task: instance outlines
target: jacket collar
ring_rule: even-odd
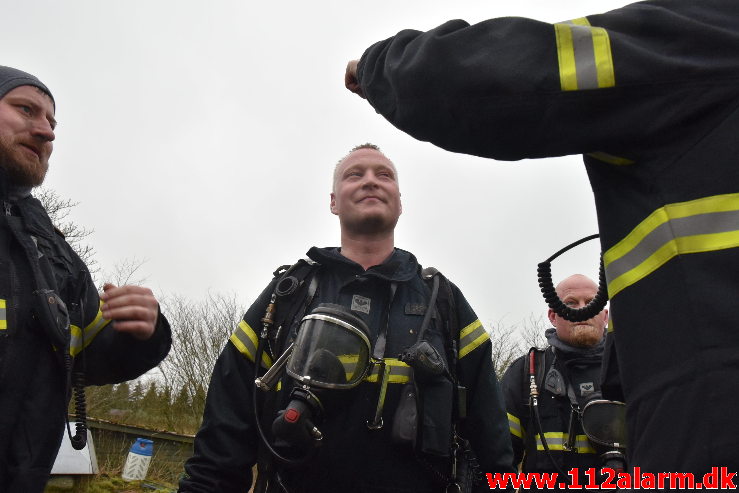
[[[309,258],[321,264],[348,271],[354,274],[363,274],[376,277],[393,282],[405,282],[420,274],[420,267],[414,255],[402,249],[395,248],[392,254],[382,264],[371,267],[366,271],[357,263],[343,256],[338,247],[330,247],[324,248],[312,247],[307,253]]]
[[[605,344],[605,336],[600,342],[594,346],[585,348],[577,347],[571,345],[558,338],[555,328],[550,328],[546,330],[545,335],[548,343],[566,356],[574,357],[593,356],[601,357],[603,353]]]
[[[32,187],[24,187],[18,186],[10,182],[4,169],[0,168],[0,199],[12,202],[16,202],[31,195]]]

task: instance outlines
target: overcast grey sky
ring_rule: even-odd
[[[404,210],[396,234],[396,246],[412,251],[423,265],[434,265],[460,286],[484,323],[513,324],[546,310],[537,285],[535,265],[568,243],[597,231],[592,195],[580,156],[508,163],[449,153],[397,131],[365,102],[342,88],[346,61],[359,57],[367,46],[404,28],[426,30],[455,17],[474,23],[493,17],[516,15],[557,22],[624,6],[625,0],[520,0],[513,3],[489,0],[377,0],[361,3],[338,1],[275,2],[162,0],[28,0],[3,2],[0,63],[34,73],[50,87],[56,99],[59,125],[47,186],[80,203],[73,213],[73,220],[96,231],[89,239],[104,270],[125,258],[148,259],[142,270],[154,292],[203,299],[208,291],[236,292],[246,307],[265,286],[276,266],[298,260],[311,245],[331,246],[339,244],[338,220],[328,211],[333,164],[354,145],[369,141],[379,145],[398,166]],[[592,241],[554,263],[555,281],[576,271],[596,277],[598,246]]]

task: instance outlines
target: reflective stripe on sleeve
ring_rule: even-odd
[[[73,357],[77,355],[89,345],[104,327],[108,325],[111,321],[102,317],[102,312],[99,308],[95,317],[91,323],[86,326],[83,331],[80,327],[73,325],[70,326],[71,335],[70,346],[70,353]],[[100,306],[102,306],[102,301],[100,301]]]
[[[479,319],[477,319],[460,331],[459,349],[459,359],[461,359],[483,343],[489,340],[489,336]]]
[[[686,202],[665,205],[652,213],[629,233],[626,237],[607,251],[603,256],[610,298],[644,278],[678,255],[707,252],[739,247],[739,193],[706,197]]]
[[[554,24],[557,46],[561,87],[562,91],[568,91],[603,88],[615,86],[615,78],[609,37],[606,29],[590,26],[586,17],[562,23]]]
[[[241,320],[233,334],[229,338],[236,348],[241,353],[252,362],[254,362],[258,343],[258,336],[245,320]],[[265,351],[263,351],[261,360],[261,366],[266,369],[270,368],[272,365],[272,360],[269,354]]]
[[[523,441],[525,433],[522,427],[519,419],[513,415],[507,412],[510,433],[515,436],[520,437]]]
[[[632,165],[636,162],[627,158],[616,156],[603,152],[593,152],[586,155],[600,161],[610,164],[618,166],[625,166]]]
[[[555,432],[545,432],[544,435],[549,449],[553,451],[564,451],[564,445],[567,441],[568,435],[567,433]],[[586,435],[576,435],[574,452],[583,453],[595,454],[595,451],[588,440]],[[539,434],[537,434],[536,437],[537,447],[537,451],[545,451]]]
[[[2,299],[0,299],[0,330],[6,330],[7,328],[7,319],[6,304],[6,300]]]

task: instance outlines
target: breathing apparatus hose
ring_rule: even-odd
[[[561,478],[567,478],[566,474],[556,462],[550,450],[545,437],[538,407],[538,389],[536,383],[536,370],[535,366],[536,354],[537,348],[531,347],[528,354],[530,391],[530,406],[534,419],[535,425],[543,447],[546,454],[554,468]]]
[[[551,309],[557,314],[569,321],[574,322],[581,322],[590,319],[602,311],[608,300],[607,285],[605,277],[602,255],[600,259],[599,278],[599,286],[596,296],[585,307],[579,308],[572,308],[565,305],[557,294],[552,282],[551,267],[551,262],[565,252],[585,242],[599,237],[599,234],[594,234],[579,240],[563,248],[543,262],[539,263],[537,271],[538,275],[539,286],[546,302]]]
[[[263,318],[262,317],[263,327],[262,332],[259,337],[255,357],[255,362],[254,373],[255,379],[254,388],[252,399],[256,428],[262,442],[272,456],[282,463],[289,465],[299,465],[304,463],[314,456],[315,450],[307,452],[303,458],[295,459],[286,457],[278,452],[271,444],[262,426],[257,397],[259,393],[259,388],[255,378],[259,375],[261,359],[264,353],[265,342],[268,336],[269,327],[274,323],[275,305],[277,294],[273,293]]]

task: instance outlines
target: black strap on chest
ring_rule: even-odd
[[[264,319],[265,325],[263,332],[260,336],[255,358],[255,378],[259,376],[261,355],[265,345],[269,346],[269,350],[274,361],[279,357],[288,343],[288,338],[294,337],[293,328],[300,322],[318,291],[318,271],[321,264],[301,258],[296,264],[279,266],[273,273],[275,281],[271,302]],[[260,393],[254,389],[253,404],[257,427],[262,443],[257,452],[257,476],[254,488],[254,493],[263,493],[276,486],[272,483],[276,478],[275,457],[279,455],[269,444],[268,437],[263,434],[261,420],[265,420],[264,426],[268,425],[277,411],[278,401],[276,392],[267,392],[260,407],[257,402],[257,398]],[[289,459],[279,456],[282,462],[291,462]],[[276,378],[279,379],[284,373],[284,368]]]
[[[74,449],[79,450],[85,447],[87,440],[86,405],[84,386],[85,377],[84,370],[73,372],[73,364],[70,352],[71,332],[69,310],[58,292],[59,288],[47,258],[43,257],[36,240],[26,230],[24,221],[32,218],[22,211],[20,216],[13,216],[6,203],[5,209],[7,225],[18,243],[23,249],[32,273],[33,286],[32,299],[34,316],[55,349],[65,373],[65,396],[68,401],[73,391],[74,395],[76,422],[76,434],[72,436],[67,417],[67,410],[63,410],[68,435]],[[84,314],[82,307],[81,293],[77,293],[73,300],[79,299],[81,313]],[[85,281],[83,277],[77,284],[78,289],[82,289]]]
[[[301,259],[293,265],[284,265],[275,270],[273,274],[277,279],[274,292],[277,309],[274,321],[274,329],[269,335],[271,357],[277,358],[284,349],[288,338],[294,337],[293,330],[303,317],[316,295],[318,288],[318,271],[321,264],[305,259]]]

